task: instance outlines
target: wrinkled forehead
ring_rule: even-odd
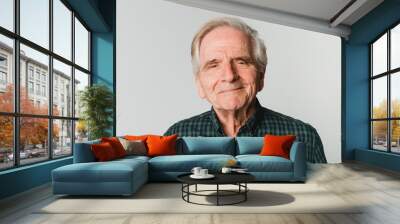
[[[236,56],[250,56],[250,50],[251,50],[249,38],[247,34],[235,28],[227,26],[222,26],[224,27],[219,27],[214,29],[208,33],[203,37],[199,47],[200,63],[204,59],[209,58],[210,56],[222,54],[224,53],[233,54]],[[244,54],[246,55],[239,55]]]

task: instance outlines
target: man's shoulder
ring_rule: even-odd
[[[279,125],[304,129],[308,130],[315,133],[315,129],[312,125],[301,120],[284,114],[264,107],[262,107],[261,120],[265,125]]]

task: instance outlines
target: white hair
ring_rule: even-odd
[[[264,75],[266,69],[267,61],[267,57],[266,48],[263,40],[258,37],[258,32],[245,23],[241,20],[236,18],[228,17],[224,17],[220,18],[217,18],[210,21],[203,25],[193,38],[191,47],[192,65],[193,72],[196,76],[199,72],[200,67],[199,60],[199,49],[203,38],[210,32],[215,29],[219,27],[226,26],[231,27],[237,29],[245,34],[249,37],[251,46],[251,54],[252,58],[255,62],[257,71],[262,75]]]

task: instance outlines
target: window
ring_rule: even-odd
[[[77,16],[66,1],[58,0],[0,0],[0,26],[5,29],[0,29],[0,166],[0,170],[8,169],[61,157],[72,155],[74,143],[77,135],[81,139],[87,139],[86,125],[79,120],[79,113],[73,112],[78,108],[74,107],[79,99],[76,95],[83,87],[89,85],[91,73],[90,68],[90,32],[85,24]],[[19,87],[15,88],[14,76],[19,80]],[[16,26],[14,31],[14,21],[19,21]],[[15,65],[20,65],[15,72]],[[14,58],[18,57],[19,61],[15,62]],[[1,88],[3,83],[7,87]]]
[[[75,41],[76,39],[75,46],[75,60],[77,64],[86,69],[90,68],[89,67],[89,33],[87,30],[80,21],[76,18],[75,19]]]
[[[7,66],[7,57],[4,55],[0,55],[0,67],[6,68]]]
[[[7,56],[3,54],[0,51],[0,91],[5,93],[8,82],[7,77]]]
[[[0,15],[0,26],[11,31],[13,31],[13,26],[14,26],[13,22],[14,12],[13,8],[14,0],[1,0],[0,3],[1,12]]]
[[[38,95],[39,96],[41,92],[40,91],[40,84],[36,84],[36,95]]]
[[[42,96],[46,97],[46,86],[42,85]]]
[[[28,92],[29,94],[33,94],[34,92],[34,83],[31,81],[29,81],[28,84]]]
[[[7,81],[7,74],[5,72],[1,71],[0,72],[0,84],[5,85],[6,85]]]
[[[371,59],[371,114],[371,149],[395,153],[400,153],[400,23],[398,25],[388,30],[370,45]]]
[[[31,66],[29,66],[29,71],[28,72],[30,81],[31,80],[35,79],[34,78],[34,76],[33,67]]]

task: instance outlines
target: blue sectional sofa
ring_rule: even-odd
[[[84,195],[130,195],[134,193],[143,185],[149,181],[157,182],[162,181],[175,181],[178,175],[189,172],[194,167],[199,166],[208,169],[212,172],[218,172],[229,160],[235,159],[240,167],[247,168],[249,172],[255,176],[256,181],[265,182],[279,181],[302,182],[306,181],[306,163],[304,142],[294,142],[291,148],[289,160],[281,157],[271,156],[262,156],[258,155],[263,145],[263,137],[182,137],[177,140],[177,155],[152,157],[142,156],[128,156],[121,159],[105,162],[96,162],[89,145],[100,142],[94,141],[75,144],[74,163],[56,169],[52,171],[53,194]]]

